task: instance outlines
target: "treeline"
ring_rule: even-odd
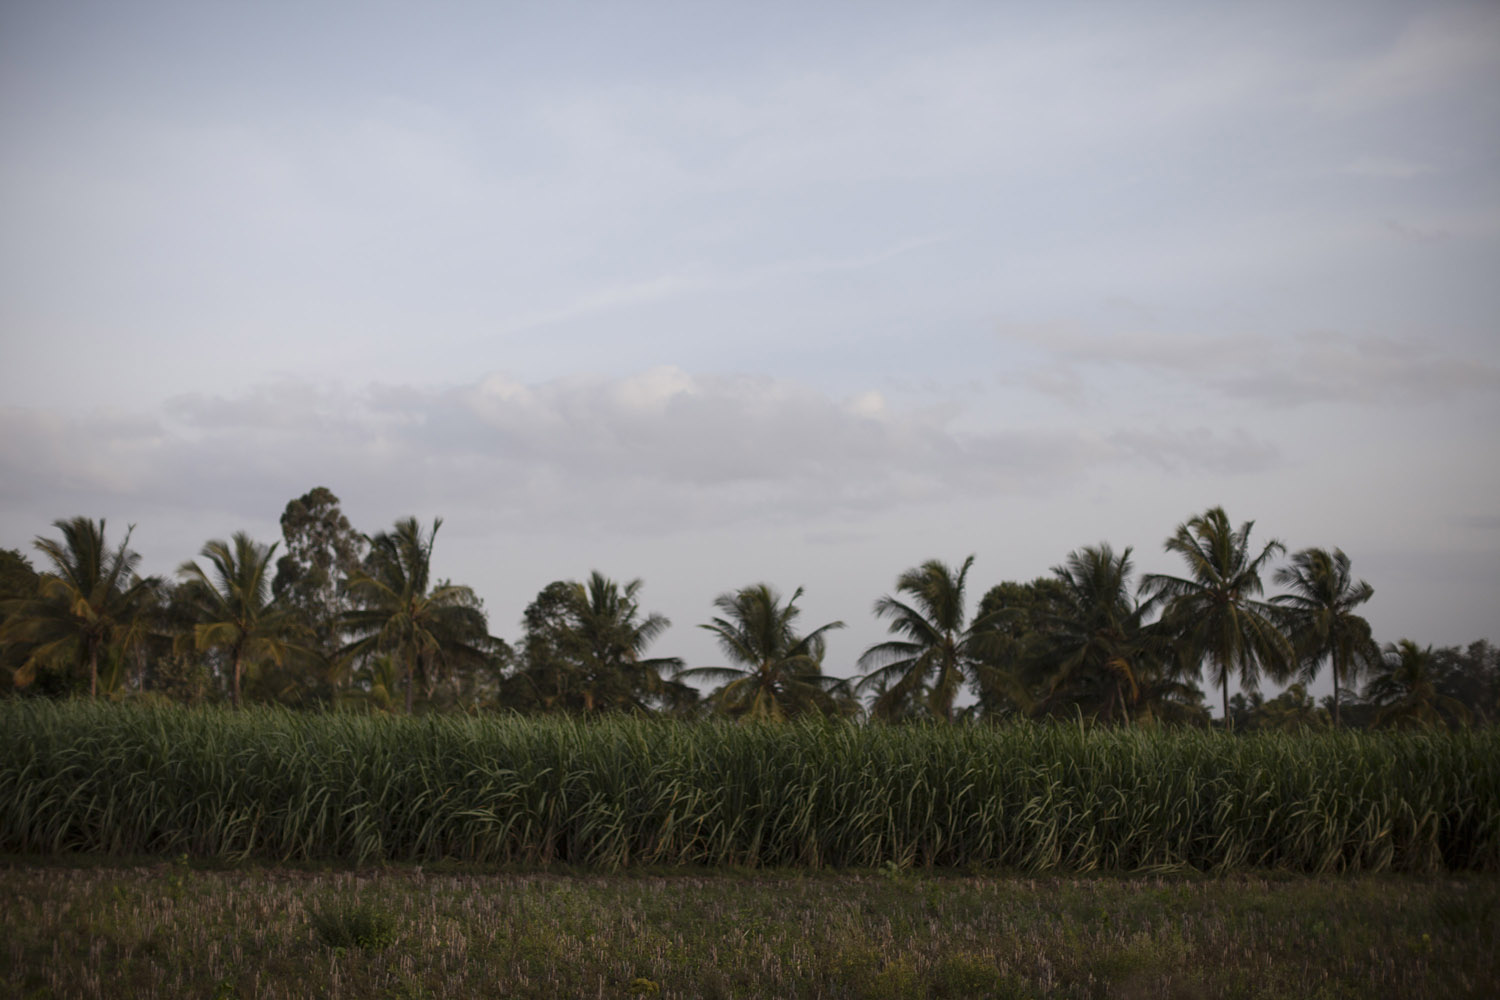
[[[763,582],[717,596],[707,623],[725,658],[719,665],[690,665],[650,650],[670,622],[642,607],[641,580],[555,581],[526,607],[518,645],[493,636],[484,604],[471,588],[429,573],[441,519],[426,527],[411,517],[371,536],[353,529],[332,492],[320,487],[288,503],[281,519],[282,539],[270,545],[241,534],[210,541],[170,579],[140,576],[130,531],[111,545],[102,520],[79,517],[53,524],[59,537],[37,537],[38,566],[18,550],[0,550],[0,694],[51,697],[81,696],[193,704],[227,702],[386,712],[442,711],[705,716],[772,720],[817,715],[884,720],[992,720],[1077,716],[1105,723],[1211,724],[1203,686],[1219,698],[1226,723],[1240,729],[1458,725],[1493,722],[1500,714],[1500,652],[1487,642],[1435,650],[1406,639],[1380,646],[1358,609],[1374,594],[1338,548],[1289,551],[1278,540],[1252,543],[1252,521],[1235,527],[1220,507],[1179,524],[1163,547],[1181,559],[1183,573],[1134,576],[1132,551],[1103,544],[1076,549],[1045,578],[997,583],[967,615],[972,556],[956,567],[934,560],[902,573],[873,607],[891,635],[859,656],[857,677],[834,677],[826,668],[827,638],[845,623],[801,624],[800,587],[787,596]],[[1326,669],[1336,692],[1317,704],[1305,690]],[[1256,694],[1263,679],[1292,686],[1270,701]]]

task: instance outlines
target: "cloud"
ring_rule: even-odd
[[[1347,62],[1314,100],[1315,106],[1334,112],[1354,112],[1383,107],[1395,101],[1458,89],[1488,80],[1493,82],[1500,68],[1500,16],[1492,5],[1478,5],[1464,9],[1450,9],[1422,15],[1404,27],[1387,45]]]
[[[1449,356],[1423,345],[1376,336],[1355,336],[1334,332],[1315,332],[1289,337],[1248,334],[1210,336],[1158,333],[1097,336],[1057,327],[1007,327],[1000,333],[1006,340],[1037,349],[1045,360],[1019,378],[1040,391],[1067,399],[1079,399],[1090,376],[1109,369],[1134,369],[1171,377],[1174,381],[1240,399],[1284,405],[1338,402],[1381,405],[1443,402],[1464,394],[1493,394],[1500,390],[1500,367],[1478,359]]]
[[[959,427],[957,407],[895,407],[873,390],[839,398],[797,382],[750,375],[695,374],[667,366],[624,377],[578,376],[531,384],[493,373],[467,385],[440,387],[374,385],[355,392],[298,381],[276,382],[236,396],[191,395],[174,398],[159,415],[96,414],[67,418],[17,407],[0,411],[0,475],[12,500],[29,508],[61,504],[62,492],[99,510],[116,501],[170,503],[179,495],[246,516],[265,517],[312,483],[328,483],[343,495],[377,497],[396,510],[465,508],[538,529],[661,533],[683,528],[867,514],[953,498],[1049,494],[1076,482],[1099,465],[1152,463],[1164,468],[1252,471],[1275,461],[1275,454],[1241,431],[1226,435],[1202,429],[1120,431],[1106,435],[1058,427]]]

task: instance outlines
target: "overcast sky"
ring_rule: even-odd
[[[114,539],[130,522],[147,571],[168,574],[209,540],[243,529],[272,542],[286,501],[322,484],[338,494],[356,527],[372,534],[404,515],[443,516],[434,571],[476,588],[499,635],[516,640],[523,606],[551,579],[644,577],[644,603],[674,620],[655,653],[722,662],[704,631],[714,595],[761,580],[804,595],[805,623],[849,622],[830,642],[830,672],[849,675],[861,650],[884,636],[869,607],[908,566],[976,554],[971,599],[996,582],[1038,577],[1085,543],[1133,546],[1140,571],[1179,572],[1161,545],[1177,524],[1215,504],[1292,548],[1341,546],[1376,590],[1367,612],[1379,639],[1455,645],[1500,633],[1500,7],[1493,3],[801,4],[192,3],[6,3],[0,24],[0,545],[24,550],[59,517],[106,517]]]

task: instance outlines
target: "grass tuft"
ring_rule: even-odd
[[[397,941],[397,920],[394,915],[370,903],[335,903],[310,914],[310,923],[322,943],[331,948],[377,950],[389,947]]]

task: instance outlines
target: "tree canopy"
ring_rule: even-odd
[[[1439,649],[1404,638],[1380,651],[1361,611],[1374,592],[1338,547],[1305,547],[1276,566],[1286,549],[1278,539],[1251,544],[1253,521],[1234,527],[1220,506],[1180,523],[1162,547],[1185,565],[1181,575],[1151,574],[1132,585],[1134,550],[1102,542],[1073,550],[1043,578],[994,583],[971,609],[972,554],[956,567],[935,559],[904,571],[872,610],[891,635],[858,656],[858,677],[830,672],[829,641],[843,621],[801,629],[801,587],[786,597],[765,582],[717,595],[708,623],[725,661],[690,664],[659,651],[672,623],[643,604],[641,579],[615,580],[596,570],[583,580],[557,580],[543,587],[525,610],[518,651],[491,633],[484,603],[471,587],[434,576],[433,553],[442,520],[399,519],[386,531],[364,536],[353,528],[332,491],[319,486],[288,502],[281,516],[283,540],[264,545],[242,532],[205,543],[197,559],[181,563],[176,584],[141,576],[130,530],[113,546],[105,541],[105,521],[81,517],[53,522],[59,537],[37,537],[38,568],[18,550],[0,550],[0,694],[254,702],[378,711],[489,711],[661,714],[684,718],[711,713],[755,721],[815,714],[859,715],[877,721],[996,722],[1020,717],[1061,716],[1110,724],[1211,724],[1200,679],[1220,688],[1224,725],[1255,729],[1353,725],[1462,725],[1500,720],[1500,653],[1486,641]],[[1317,702],[1309,691],[1327,669],[1334,694]],[[1297,685],[1268,699],[1257,691],[1261,679]],[[1266,598],[1267,579],[1285,589]]]

